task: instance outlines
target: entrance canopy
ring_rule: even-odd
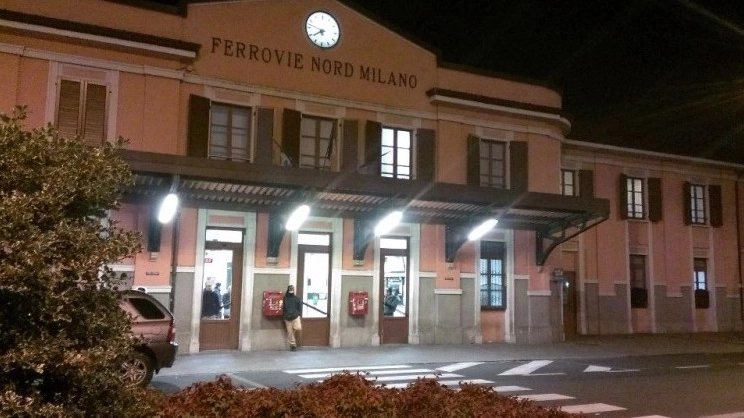
[[[609,200],[603,199],[486,188],[475,186],[414,180],[403,180],[358,173],[354,171],[336,172],[227,161],[126,150],[122,150],[121,155],[134,173],[134,186],[126,191],[126,202],[156,205],[170,191],[176,191],[183,206],[229,210],[267,212],[277,219],[288,215],[298,204],[310,204],[314,216],[341,217],[355,219],[355,226],[378,220],[392,209],[404,210],[403,222],[442,224],[447,228],[446,261],[452,261],[457,250],[466,240],[467,231],[489,218],[497,218],[499,228],[536,231],[536,263],[542,266],[551,251],[561,243],[607,219],[609,215]],[[369,236],[365,233],[355,239],[355,257],[360,248]],[[369,228],[355,228],[365,231]]]

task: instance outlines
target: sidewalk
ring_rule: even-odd
[[[173,367],[160,370],[160,375],[203,374],[302,368],[321,368],[369,365],[466,362],[477,361],[590,358],[603,358],[673,354],[720,353],[744,353],[744,332],[728,332],[724,333],[659,334],[645,334],[602,336],[582,336],[568,342],[537,344],[512,344],[506,343],[458,345],[392,345],[352,348],[302,347],[296,352],[282,351],[210,351],[194,354],[179,355]]]

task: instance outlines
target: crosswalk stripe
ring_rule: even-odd
[[[504,372],[500,373],[500,375],[529,375],[536,370],[552,363],[552,360],[535,360],[525,364],[515,367]],[[549,373],[552,375],[565,374],[563,373]]]
[[[301,374],[298,376],[308,379],[323,379],[328,378],[337,373],[312,373],[310,374]],[[366,372],[363,374],[372,375],[382,375],[400,373],[400,370],[371,370],[365,369],[360,371]],[[426,374],[435,373],[432,369],[406,369],[405,372],[408,373],[424,373]]]
[[[645,416],[633,417],[634,418],[670,418],[666,416],[654,415],[649,415]],[[700,418],[704,418],[706,417],[702,417]],[[740,416],[739,418],[741,418]]]
[[[432,374],[417,374],[409,375],[387,376],[368,378],[370,380],[379,382],[383,382],[405,380],[428,379],[449,378],[462,377],[461,375],[450,373],[445,373],[440,375]]]
[[[447,372],[452,372],[461,370],[467,368],[482,364],[482,362],[464,362],[460,363],[457,363],[450,365],[437,368],[437,370],[439,370]]]
[[[519,386],[497,386],[492,388],[497,392],[508,392],[525,391],[532,390],[532,389]]]
[[[412,367],[409,365],[390,365],[388,366],[369,366],[347,367],[320,368],[308,369],[302,369],[284,370],[285,373],[293,374],[308,373],[333,372],[344,371],[369,370],[402,369],[406,369]]]
[[[744,418],[744,412],[737,412],[733,413],[717,415],[712,415],[701,417],[699,418]]]
[[[602,403],[591,403],[593,404],[574,405],[570,405],[559,407],[562,411],[570,413],[580,413],[587,414],[626,410],[626,408],[606,404]]]
[[[570,396],[552,393],[549,394],[536,394],[518,395],[515,397],[522,399],[539,402],[542,401],[565,400],[568,399],[576,399]]]
[[[460,383],[485,384],[489,384],[493,382],[487,380],[479,379],[467,379],[465,380],[452,380],[438,381],[438,383],[449,387],[455,386],[459,386]],[[403,389],[408,387],[412,383],[410,382],[406,383],[387,383],[383,385],[388,388],[392,388]]]

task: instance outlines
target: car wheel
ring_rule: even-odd
[[[152,360],[145,354],[137,351],[131,357],[127,359],[121,364],[120,375],[120,380],[127,386],[137,386],[144,387],[148,385],[152,379],[154,372],[154,368]]]

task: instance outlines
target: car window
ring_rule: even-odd
[[[153,303],[147,299],[132,297],[134,298],[129,298],[129,301],[134,308],[141,317],[145,319],[151,320],[164,319],[165,315],[163,311]]]

